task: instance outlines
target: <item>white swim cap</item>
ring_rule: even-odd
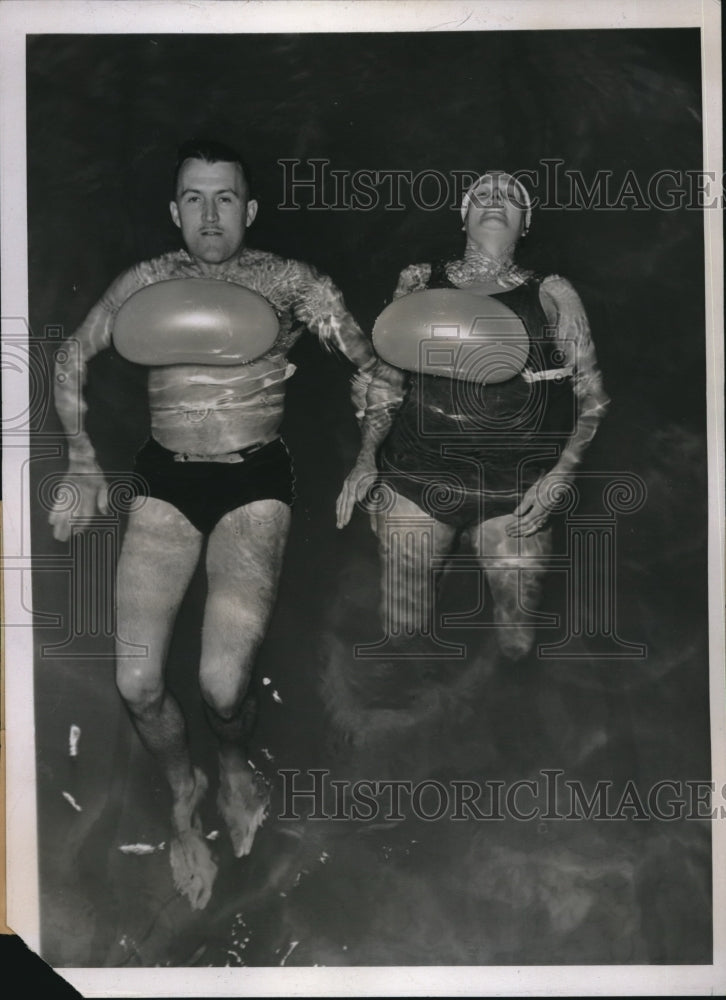
[[[530,229],[532,211],[531,206],[531,199],[524,185],[516,178],[504,171],[493,170],[485,172],[472,184],[465,194],[461,206],[461,215],[462,221],[465,220],[470,204],[472,198],[477,188],[486,177],[493,176],[503,176],[510,179],[517,188],[521,195],[522,202],[525,207],[525,218],[524,233]]]

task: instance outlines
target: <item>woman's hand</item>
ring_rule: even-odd
[[[530,536],[547,527],[551,513],[560,506],[562,490],[567,488],[572,481],[574,475],[570,472],[559,472],[554,470],[540,478],[534,485],[527,490],[518,506],[513,513],[511,522],[505,530],[510,537],[525,537]]]
[[[377,475],[376,465],[373,460],[359,458],[355,465],[345,480],[336,504],[337,526],[340,529],[346,526],[350,521],[356,502],[362,502],[365,498],[367,492],[373,483]]]

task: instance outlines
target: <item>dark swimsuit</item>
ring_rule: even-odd
[[[285,445],[279,438],[263,445],[256,445],[238,452],[243,458],[241,462],[187,461],[165,448],[152,437],[137,454],[134,470],[145,482],[146,488],[139,488],[139,494],[161,499],[173,505],[203,534],[209,534],[224,515],[237,508],[258,500],[276,499],[292,507],[294,499],[294,477],[290,457]]]
[[[440,376],[418,373],[410,375],[408,394],[379,453],[378,461],[383,480],[439,521],[462,527],[514,511],[525,491],[555,464],[574,426],[574,398],[568,376],[528,382],[521,374],[505,382],[487,385]],[[565,357],[539,301],[540,279],[532,278],[519,286],[493,295],[520,317],[530,337],[530,353],[524,368],[532,372],[552,371],[565,365]],[[432,265],[428,288],[456,288],[446,274],[444,260]]]

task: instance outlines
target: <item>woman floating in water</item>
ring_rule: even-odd
[[[382,617],[386,633],[380,655],[392,659],[373,670],[381,682],[372,700],[382,706],[401,695],[401,667],[412,655],[423,660],[445,656],[450,648],[437,637],[433,613],[435,566],[453,552],[464,529],[481,563],[491,592],[500,650],[509,658],[522,658],[533,646],[534,628],[524,620],[539,602],[553,535],[550,517],[596,431],[608,405],[584,308],[571,283],[556,274],[542,276],[522,269],[514,260],[518,244],[529,232],[532,205],[523,184],[505,172],[484,173],[466,193],[460,211],[467,243],[462,258],[410,265],[401,272],[392,303],[377,320],[373,343],[382,358],[398,368],[407,392],[374,464],[357,464],[338,499],[338,526],[347,524],[355,502],[376,478],[379,501],[371,521],[379,541],[382,569]],[[385,677],[395,678],[396,695],[386,691]]]

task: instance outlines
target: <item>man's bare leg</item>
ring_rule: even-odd
[[[248,761],[247,743],[254,720],[254,706],[246,696],[254,660],[265,634],[274,605],[290,521],[290,508],[279,500],[264,500],[254,502],[229,513],[221,519],[210,537],[207,555],[208,595],[205,613],[200,680],[210,722],[219,740],[220,781],[218,807],[229,831],[235,854],[239,857],[249,853],[257,829],[264,819],[268,801],[267,792],[261,788]]]
[[[198,808],[207,787],[207,779],[201,771],[191,766],[184,718],[176,701],[164,685],[164,663],[175,618],[199,557],[203,537],[176,508],[158,499],[148,498],[140,510],[131,514],[119,564],[117,583],[118,627],[120,638],[146,646],[146,656],[137,658],[119,656],[117,660],[117,684],[142,742],[160,764],[172,792],[172,838],[170,856],[175,886],[187,897],[194,908],[203,908],[210,898],[216,871],[208,846],[202,837]]]
[[[545,528],[530,536],[510,537],[505,528],[511,521],[511,514],[487,519],[471,532],[472,543],[479,556],[495,556],[506,559],[505,568],[487,569],[486,574],[493,599],[494,620],[501,628],[498,635],[499,646],[506,657],[516,660],[525,656],[533,645],[535,633],[533,626],[519,624],[529,611],[536,610],[541,600],[542,586],[547,570],[528,565],[528,558],[549,555],[552,550],[552,528]]]

